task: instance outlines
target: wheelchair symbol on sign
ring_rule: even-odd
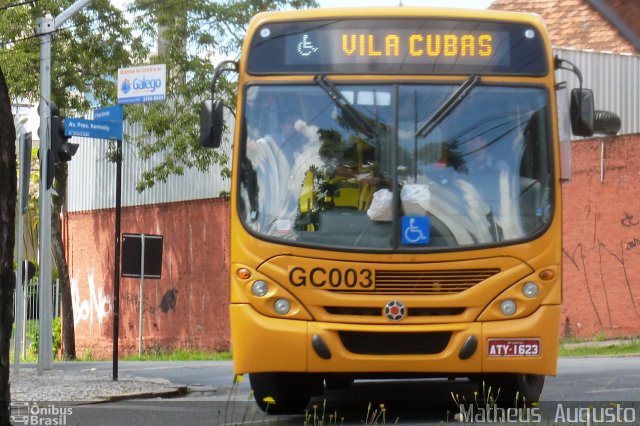
[[[301,56],[305,56],[305,57],[310,55],[318,50],[318,48],[313,45],[314,44],[307,39],[309,39],[309,35],[308,34],[304,34],[302,40],[298,45],[298,52]]]
[[[402,244],[428,244],[430,240],[429,231],[429,218],[425,216],[417,216],[413,217],[405,216],[402,219]]]

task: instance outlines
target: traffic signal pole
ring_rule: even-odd
[[[54,29],[54,18],[49,16],[38,20],[37,31],[41,35],[40,56],[40,79],[41,99],[39,108],[40,122],[39,132],[40,144],[40,176],[39,201],[40,216],[39,221],[39,334],[38,372],[52,369],[52,313],[51,234],[51,193],[47,183],[50,149],[50,130],[49,126],[51,113],[50,109],[51,93],[51,33]]]
[[[93,0],[79,0],[55,18],[48,16],[38,19],[37,24],[37,33],[40,37],[40,85],[41,97],[39,110],[40,118],[40,127],[39,131],[40,143],[40,176],[39,201],[40,214],[39,219],[39,333],[38,374],[52,369],[53,356],[52,351],[52,283],[51,250],[51,190],[47,186],[48,169],[52,164],[49,159],[51,151],[51,52],[52,33],[59,28],[62,24],[89,3]]]

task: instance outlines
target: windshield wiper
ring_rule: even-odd
[[[477,75],[472,75],[459,86],[446,101],[442,103],[433,115],[417,130],[415,135],[421,137],[425,137],[453,111],[471,91],[480,81],[480,77]]]
[[[326,75],[318,75],[314,77],[314,82],[324,90],[327,94],[340,109],[345,112],[351,123],[357,126],[358,130],[370,138],[373,138],[379,135],[379,128],[373,126],[366,116],[360,112],[343,96],[335,85],[327,79]]]

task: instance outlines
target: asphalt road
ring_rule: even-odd
[[[247,379],[234,386],[231,362],[194,361],[190,362],[119,362],[119,373],[152,378],[165,378],[174,383],[189,386],[192,391],[187,397],[168,400],[125,401],[116,403],[76,406],[71,417],[73,425],[249,425],[254,424],[281,425],[320,425],[323,415],[325,424],[357,425],[371,423],[373,412],[385,404],[385,418],[377,417],[377,424],[419,425],[458,423],[454,417],[460,410],[453,399],[452,393],[471,403],[476,387],[465,381],[447,382],[430,380],[357,382],[347,390],[326,391],[323,396],[311,401],[308,415],[284,416],[267,416],[254,405]],[[515,411],[513,419],[533,424],[541,416],[542,424],[584,424],[585,416],[591,416],[595,419],[612,420],[611,424],[640,424],[640,357],[617,358],[560,358],[558,377],[548,377],[542,397],[543,404],[533,410]],[[92,368],[111,372],[112,363],[61,363],[54,366],[61,369]],[[467,403],[467,413],[474,420],[484,420],[478,415],[492,414],[476,409],[470,415]],[[316,417],[314,421],[314,404]]]

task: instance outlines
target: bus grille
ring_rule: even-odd
[[[336,315],[370,316],[374,316],[376,317],[383,316],[384,308],[380,307],[353,307],[331,306],[326,306],[325,309],[329,314]],[[412,317],[454,316],[464,314],[465,308],[456,307],[452,308],[448,307],[436,308],[430,307],[432,308],[407,308],[407,316]]]
[[[442,352],[447,346],[452,334],[451,332],[417,332],[397,333],[344,331],[340,331],[339,334],[341,340],[346,349],[352,353],[370,355],[421,355],[436,354]]]
[[[467,270],[410,270],[406,271],[398,270],[376,270],[375,277],[375,288],[374,292],[378,294],[427,294],[432,295],[453,294],[462,292],[487,279],[500,272],[500,269],[471,269]]]

